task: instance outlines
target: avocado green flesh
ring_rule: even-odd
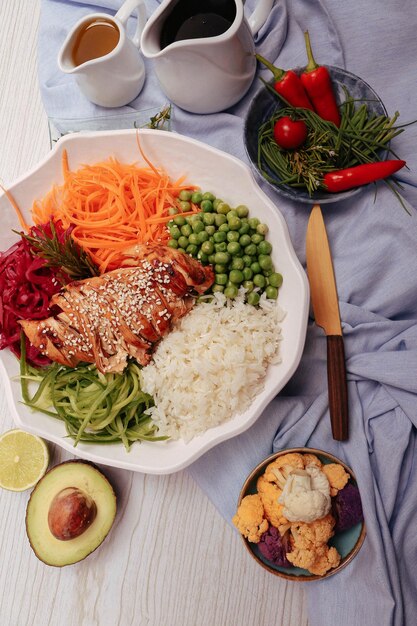
[[[83,559],[96,549],[103,541],[112,527],[116,513],[116,497],[112,487],[106,478],[95,466],[83,461],[69,461],[56,466],[49,470],[36,486],[32,493],[27,507],[26,518],[26,529],[30,544],[38,558],[47,564],[58,567],[73,564]],[[50,531],[48,523],[48,514],[51,503],[55,496],[67,487],[77,488],[91,496],[97,507],[96,517],[89,527],[80,535],[73,539],[63,541],[55,538]]]

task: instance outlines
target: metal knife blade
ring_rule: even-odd
[[[306,252],[307,270],[310,286],[312,304],[316,323],[324,329],[327,339],[327,366],[329,401],[329,407],[333,438],[337,440],[344,440],[348,438],[348,413],[346,371],[345,367],[344,344],[341,325],[337,290],[330,248],[322,213],[319,205],[314,205],[311,212],[307,228],[306,243]]]

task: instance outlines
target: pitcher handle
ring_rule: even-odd
[[[258,0],[256,7],[251,15],[247,20],[250,28],[253,35],[255,35],[265,22],[270,13],[275,0]]]
[[[117,12],[114,18],[118,19],[125,27],[128,19],[134,10],[137,10],[137,24],[135,33],[132,39],[133,44],[138,48],[140,48],[141,35],[147,19],[146,9],[144,0],[126,0]]]

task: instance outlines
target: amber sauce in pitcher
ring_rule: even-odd
[[[119,29],[113,21],[103,18],[96,18],[84,24],[77,34],[72,51],[72,61],[76,67],[90,60],[104,56],[110,53],[118,44],[120,37]]]

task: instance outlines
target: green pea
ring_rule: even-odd
[[[238,287],[235,285],[230,285],[226,287],[224,291],[224,295],[228,298],[232,299],[236,297],[238,294]]]
[[[205,200],[208,200],[212,202],[215,200],[215,195],[210,192],[205,192],[202,197],[204,201]]]
[[[211,255],[214,251],[214,246],[213,242],[209,241],[204,241],[201,246],[201,250],[204,254]]]
[[[219,231],[221,232],[225,232],[225,233],[229,232],[230,229],[228,224],[226,223],[222,223],[218,228]]]
[[[220,251],[215,253],[214,257],[214,261],[215,263],[227,265],[230,261],[230,255],[226,252],[222,252]]]
[[[253,282],[255,286],[259,287],[262,289],[265,287],[266,281],[265,277],[261,274],[255,274],[253,278]]]
[[[251,243],[252,244],[247,245],[244,249],[245,254],[251,256],[255,256],[257,252],[257,248],[255,244]]]
[[[186,224],[185,218],[183,216],[179,215],[173,218],[175,219],[173,220],[174,224],[178,226],[182,226]]]
[[[257,226],[259,225],[260,221],[258,218],[249,218],[248,222],[251,229],[256,230]]]
[[[265,224],[261,224],[263,223],[259,224],[258,225],[256,228],[257,233],[258,233],[265,236],[269,231],[269,227]]]
[[[242,222],[240,229],[238,231],[240,235],[248,234],[250,231],[250,227],[248,223],[249,222],[243,222],[243,219]]]
[[[207,225],[205,228],[205,230],[208,234],[209,236],[213,236],[216,231],[216,229],[214,225]]]
[[[203,223],[206,225],[214,225],[215,221],[215,217],[213,213],[212,213],[206,212],[208,213],[203,213],[202,218]]]
[[[215,283],[218,284],[222,285],[226,285],[228,281],[228,276],[229,275],[220,273],[221,274],[216,274],[215,279]]]
[[[227,251],[233,256],[239,253],[241,249],[241,247],[239,243],[237,242],[229,242],[227,245]]]
[[[270,274],[269,278],[268,278],[270,286],[278,288],[281,287],[281,286],[283,282],[283,278],[281,274],[276,272],[271,274]]]
[[[245,290],[248,293],[252,292],[254,288],[254,285],[252,281],[250,280],[244,280],[242,284],[242,286]]]
[[[170,239],[167,245],[172,248],[177,249],[178,247],[178,241],[175,239]]]
[[[261,254],[258,259],[259,264],[262,270],[267,270],[271,269],[272,265],[272,260],[270,256]]]
[[[180,230],[181,230],[181,234],[185,236],[185,237],[189,237],[191,235],[192,231],[192,229],[190,225],[188,224],[186,224],[182,226]]]
[[[215,243],[214,245],[216,253],[217,252],[226,252],[227,248],[227,246],[226,242],[221,242],[219,243]]]
[[[214,270],[216,274],[226,274],[228,270],[228,268],[227,264],[220,264],[218,263],[214,265]]]
[[[236,217],[230,217],[232,218],[228,219],[228,223],[231,230],[235,230],[238,231],[241,226],[241,222],[240,218]]]
[[[239,205],[236,209],[238,217],[240,218],[245,217],[247,217],[249,213],[249,210],[247,206],[245,205]]]
[[[208,255],[202,252],[201,249],[200,249],[197,255],[197,257],[203,264],[207,264],[208,262]]]
[[[251,280],[253,276],[253,272],[250,267],[244,267],[242,271],[243,271],[244,280],[249,281]]]
[[[223,292],[224,290],[224,285],[214,284],[211,289],[213,293],[219,292]]]
[[[215,254],[214,252],[210,254],[209,253],[209,257],[208,260],[210,264],[214,265],[215,263]]]
[[[256,292],[253,291],[247,294],[247,300],[248,304],[255,306],[259,304],[260,298],[259,294]]]
[[[226,232],[220,231],[216,232],[215,232],[213,236],[214,241],[217,243],[225,242],[226,240]]]
[[[206,213],[212,213],[214,210],[213,203],[211,200],[205,199],[203,201],[202,199],[200,206],[203,212]]]
[[[216,198],[212,200],[213,207],[216,212],[217,210],[217,206],[218,208],[219,204],[223,203],[223,200],[219,198]]]
[[[207,241],[208,241],[209,237],[208,233],[204,230],[197,234],[198,239],[198,243],[201,244]]]
[[[235,209],[231,209],[228,213],[227,215],[227,219],[230,219],[232,217],[237,217],[237,211]]]
[[[192,223],[192,228],[195,234],[203,231],[205,227],[203,221],[200,219],[194,219]]]
[[[246,246],[250,245],[251,241],[251,237],[247,234],[242,234],[239,239],[239,242],[241,246],[245,248]],[[233,230],[232,232],[234,232]]]
[[[191,210],[191,203],[187,201],[181,201],[179,204],[182,212],[187,212]]]
[[[181,248],[186,249],[189,243],[188,239],[187,237],[182,235],[178,240],[178,246]]]
[[[256,233],[251,236],[251,241],[255,244],[257,245],[264,240],[264,237],[261,235],[257,233]]]
[[[239,233],[235,231],[231,230],[227,232],[227,240],[230,242],[235,242],[239,241]]]
[[[277,288],[270,285],[266,287],[265,293],[267,298],[270,299],[277,299],[278,295],[278,290]]]
[[[231,269],[241,270],[244,272],[245,267],[243,259],[235,256],[232,260],[231,267]]]
[[[189,240],[189,244],[196,245],[200,244],[199,243],[198,234],[194,233],[191,233],[188,239]]]
[[[168,230],[170,230],[170,234],[173,239],[177,240],[180,238],[181,234],[181,232],[178,226],[174,225]]]
[[[201,192],[193,192],[191,196],[191,202],[198,205],[202,202],[203,197]]]
[[[224,202],[220,202],[217,206],[216,210],[217,212],[217,213],[226,215],[231,209],[230,205],[229,204]]]
[[[196,256],[198,251],[198,249],[197,245],[189,244],[186,249],[186,252],[191,255],[194,256]]]
[[[175,215],[179,213],[179,209],[175,207],[170,207],[168,210],[169,215]]]
[[[216,226],[219,227],[227,222],[227,219],[225,215],[216,213],[214,216]]]
[[[250,255],[244,254],[242,258],[243,258],[244,263],[246,267],[250,267],[253,261],[252,257]]]
[[[236,269],[232,269],[229,274],[229,279],[232,283],[237,284],[239,284],[243,282],[244,278],[242,271]]]
[[[182,201],[188,201],[190,200],[192,196],[192,192],[188,190],[181,190],[178,197]]]
[[[250,267],[254,274],[259,274],[263,271],[262,270],[258,262],[256,261],[250,265]]]
[[[258,245],[258,253],[264,255],[269,255],[272,251],[272,246],[270,242],[266,241],[261,241]]]

